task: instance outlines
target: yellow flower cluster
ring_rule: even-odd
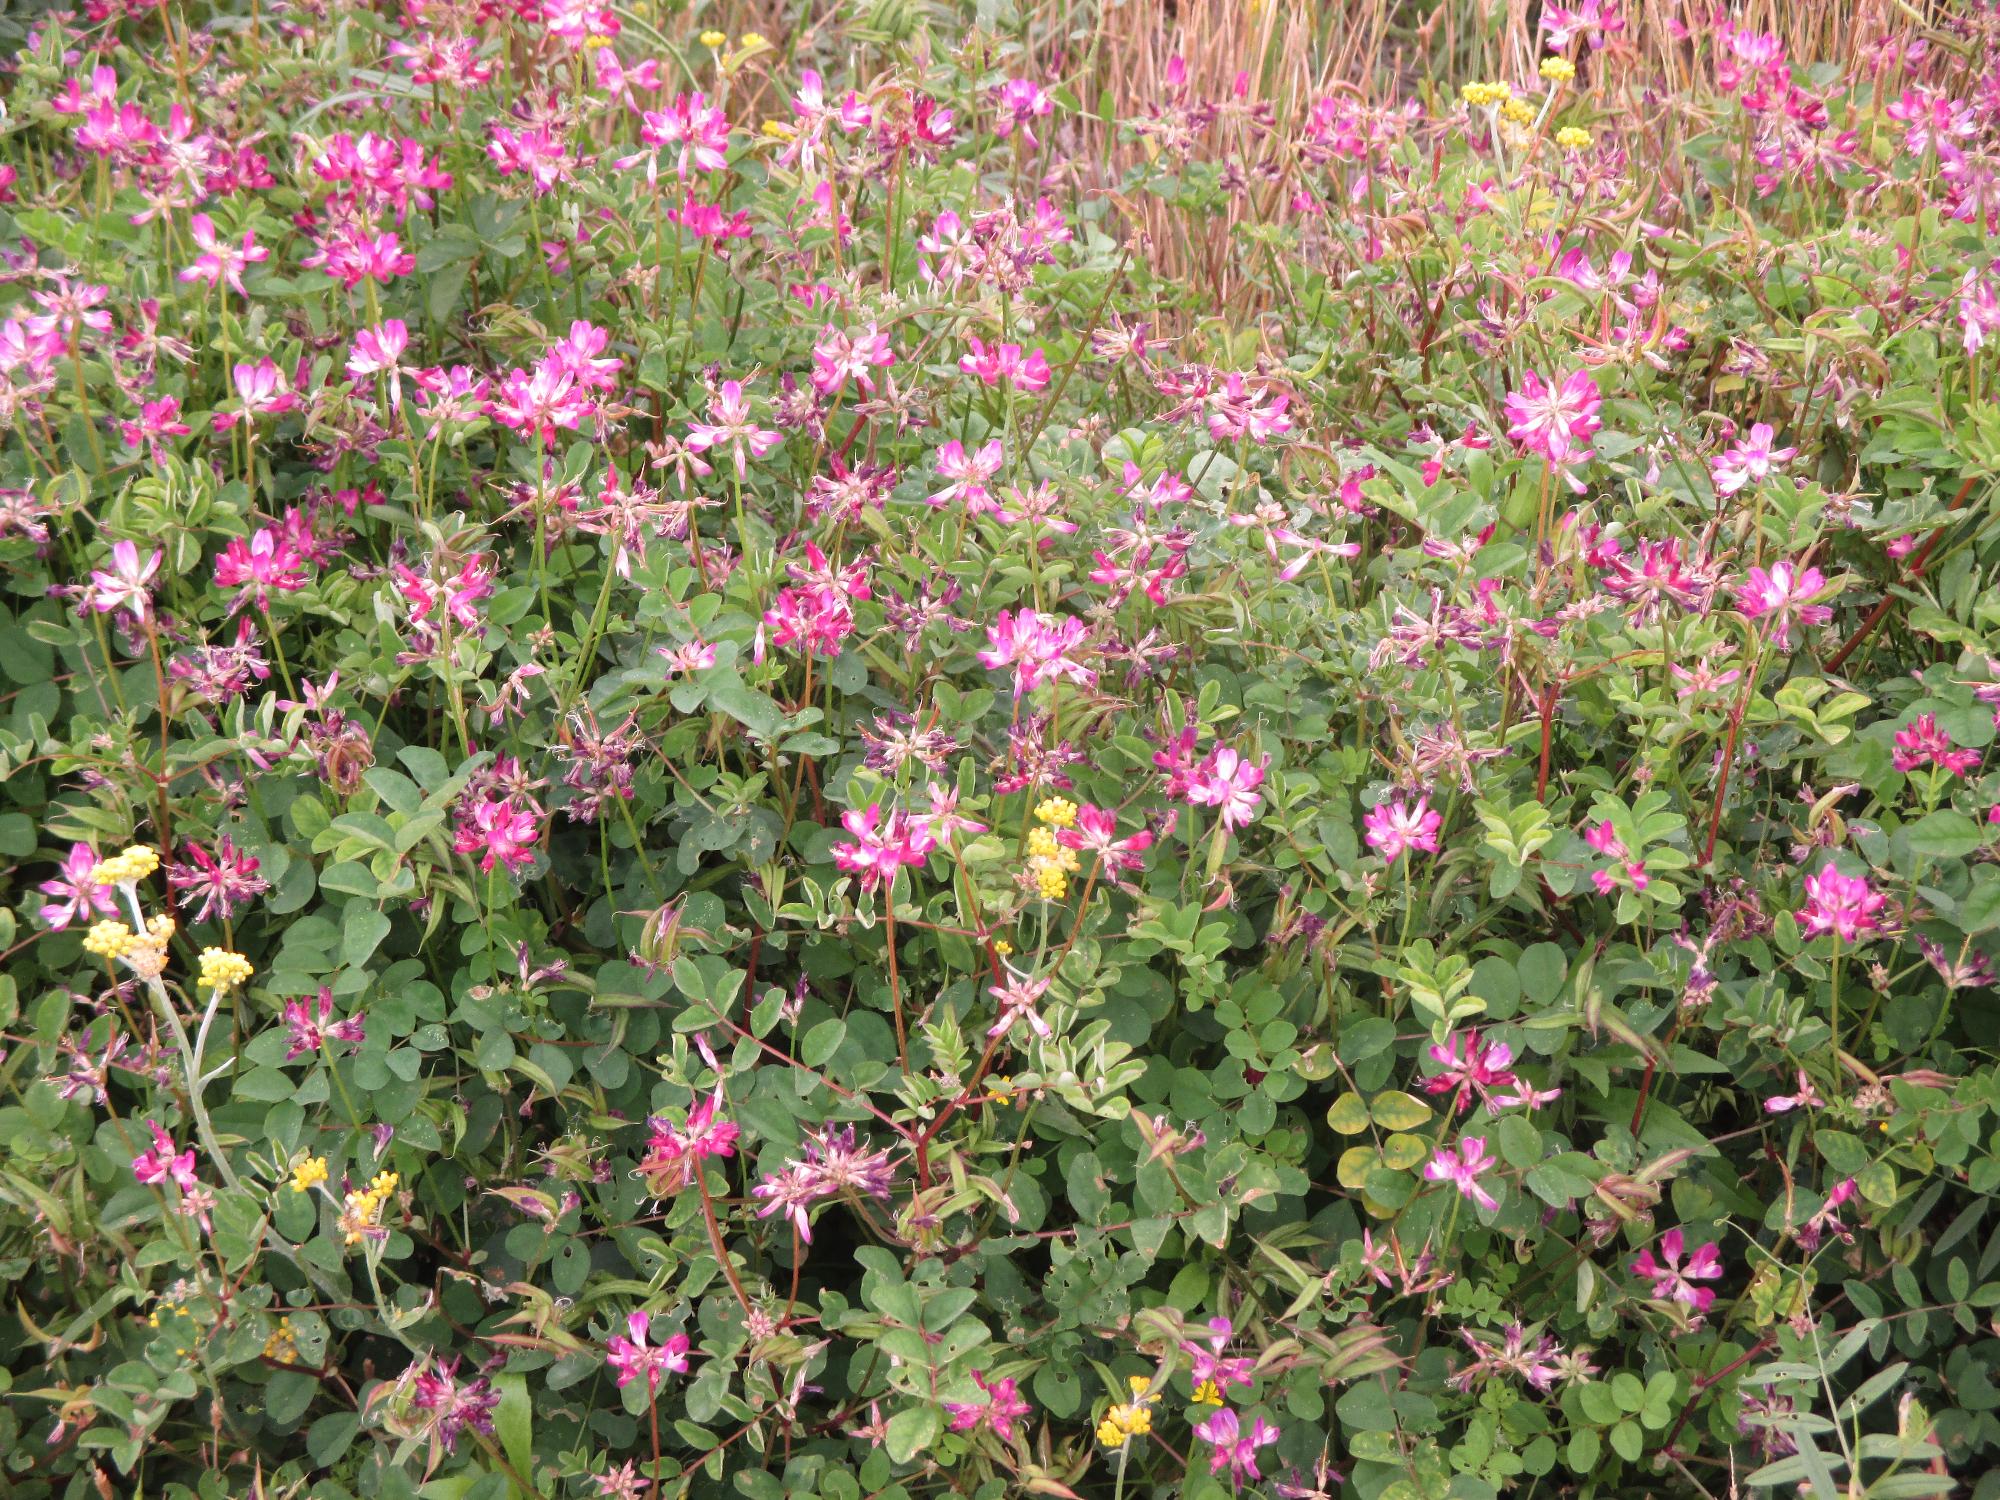
[[[280,1319],[277,1327],[267,1339],[263,1347],[263,1357],[278,1363],[289,1365],[298,1362],[297,1338],[288,1315]]]
[[[1501,107],[1501,117],[1511,123],[1524,126],[1532,124],[1535,118],[1535,109],[1523,99],[1509,99]]]
[[[1505,82],[1475,82],[1466,83],[1461,90],[1461,96],[1468,104],[1478,107],[1488,107],[1502,104],[1512,98],[1513,92],[1511,85]]]
[[[1079,870],[1077,853],[1061,844],[1047,827],[1037,827],[1030,831],[1027,842],[1028,856],[1026,868],[1035,884],[1037,894],[1047,900],[1061,900],[1067,895],[1069,876]]]
[[[116,855],[101,861],[92,870],[90,878],[93,884],[134,884],[150,875],[158,868],[160,861],[157,851],[150,846],[134,845]]]
[[[1193,1398],[1197,1404],[1205,1404],[1219,1407],[1225,1404],[1224,1398],[1217,1384],[1212,1380],[1204,1380],[1194,1389]]]
[[[108,959],[121,957],[131,949],[137,940],[130,928],[123,921],[103,920],[93,924],[86,934],[83,945],[85,951]]]
[[[1146,1376],[1127,1377],[1133,1400],[1112,1405],[1097,1426],[1096,1435],[1101,1444],[1109,1448],[1120,1448],[1132,1436],[1150,1434],[1152,1426],[1151,1406],[1158,1400],[1157,1395],[1147,1395],[1151,1382]]]
[[[1566,150],[1579,151],[1587,148],[1593,143],[1589,133],[1577,127],[1567,126],[1556,131],[1555,140],[1558,145]]]
[[[703,31],[699,36],[699,40],[702,45],[712,50],[718,50],[727,44],[727,36],[725,32],[711,29]]]
[[[760,33],[753,31],[743,32],[739,39],[739,48],[746,52],[760,50],[769,46],[768,40]]]
[[[234,988],[248,981],[254,971],[252,965],[241,955],[232,951],[216,947],[208,947],[201,951],[198,983],[202,987],[222,991]]]
[[[324,1157],[304,1157],[292,1167],[292,1187],[295,1192],[304,1193],[314,1186],[327,1180],[329,1175],[328,1163]]]
[[[1539,68],[1540,76],[1545,80],[1555,83],[1568,83],[1576,77],[1576,67],[1568,59],[1560,57],[1549,57],[1542,61]]]
[[[346,1246],[356,1245],[366,1236],[379,1231],[382,1211],[399,1183],[399,1174],[384,1172],[377,1175],[365,1189],[349,1191],[339,1222]]]
[[[1034,810],[1036,818],[1046,824],[1061,828],[1069,828],[1075,825],[1078,811],[1076,803],[1061,797],[1051,797],[1039,804]]]

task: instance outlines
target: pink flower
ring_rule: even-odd
[[[815,367],[811,380],[815,389],[828,397],[840,389],[851,379],[871,395],[876,390],[871,370],[895,364],[896,357],[888,335],[881,332],[872,321],[854,335],[830,325],[822,330],[812,350]]]
[[[184,1192],[198,1185],[195,1169],[196,1156],[192,1148],[175,1155],[173,1139],[153,1121],[148,1119],[147,1126],[154,1144],[133,1159],[132,1168],[136,1179],[143,1184],[154,1185],[170,1179]]]
[[[376,328],[361,329],[355,336],[347,364],[347,373],[358,380],[372,375],[387,375],[392,410],[399,410],[402,397],[402,377],[407,368],[400,362],[409,345],[409,334],[406,324],[401,319],[387,319]]]
[[[1532,369],[1525,374],[1522,389],[1508,394],[1504,408],[1510,424],[1507,434],[1529,451],[1541,455],[1560,470],[1595,456],[1585,444],[1600,428],[1601,395],[1589,372],[1579,369],[1557,384],[1546,384]],[[1581,492],[1582,483],[1566,473],[1564,477],[1572,489]]]
[[[1096,683],[1095,674],[1074,659],[1073,653],[1083,644],[1088,629],[1080,619],[1043,613],[1025,606],[1016,612],[1001,610],[987,630],[988,646],[977,654],[981,663],[991,669],[1014,668],[1014,696],[1019,699],[1044,683],[1064,678],[1087,687]]]
[[[1953,774],[1963,776],[1977,767],[1981,758],[1978,750],[1954,748],[1954,742],[1938,724],[1934,713],[1924,713],[1894,734],[1892,760],[1895,769],[1905,773],[1933,764]]]
[[[1155,841],[1151,830],[1143,829],[1123,839],[1117,837],[1117,821],[1115,812],[1086,803],[1078,807],[1075,826],[1056,832],[1057,842],[1071,849],[1096,855],[1105,871],[1112,874],[1141,868],[1144,862],[1141,856]]]
[[[169,396],[141,403],[139,418],[120,420],[119,427],[121,437],[128,447],[154,447],[161,438],[188,435],[192,428],[180,421],[181,407],[179,397]]]
[[[359,1014],[333,1023],[334,1002],[330,988],[321,985],[315,1001],[292,999],[285,1004],[282,1015],[290,1031],[285,1061],[292,1061],[301,1056],[320,1051],[331,1040],[343,1041],[357,1046],[365,1040],[365,1021]]]
[[[1233,748],[1217,747],[1197,768],[1185,794],[1189,803],[1218,808],[1222,825],[1232,830],[1247,826],[1254,818],[1263,798],[1256,790],[1264,782],[1269,756],[1255,765]]]
[[[494,1430],[493,1411],[500,1399],[499,1393],[485,1378],[475,1378],[461,1384],[456,1378],[457,1356],[422,1370],[414,1377],[412,1405],[431,1414],[435,1433],[447,1452],[455,1452],[456,1442],[468,1426],[481,1435],[491,1436]]]
[[[724,1099],[720,1082],[713,1093],[699,1101],[689,1110],[685,1127],[677,1127],[666,1117],[657,1116],[650,1118],[648,1152],[638,1167],[656,1196],[691,1186],[702,1161],[732,1157],[740,1133],[738,1125],[718,1118]]]
[[[1427,797],[1419,797],[1413,805],[1401,801],[1379,803],[1364,816],[1365,841],[1392,865],[1405,852],[1412,849],[1434,853],[1439,850],[1438,836],[1442,823],[1441,814],[1430,809]]]
[[[349,226],[332,230],[312,254],[302,258],[301,264],[307,268],[318,269],[341,283],[343,288],[351,291],[365,280],[383,284],[397,277],[410,275],[416,268],[416,256],[403,250],[398,234],[393,231],[372,235],[359,227]]]
[[[832,850],[837,867],[845,872],[859,874],[863,894],[872,893],[893,880],[898,869],[904,866],[922,866],[935,846],[925,819],[914,819],[899,810],[883,818],[880,804],[871,804],[865,809],[855,809],[842,814],[842,824],[854,841],[834,844]]]
[[[1827,582],[1820,570],[1811,566],[1801,569],[1789,561],[1780,561],[1768,569],[1753,566],[1738,590],[1738,605],[1749,618],[1767,621],[1773,642],[1781,648],[1789,646],[1792,625],[1809,626],[1823,624],[1832,618],[1831,608],[1809,602],[1826,590]]]
[[[1026,79],[1009,79],[995,89],[996,120],[995,129],[1000,138],[1007,138],[1019,127],[1027,147],[1035,148],[1038,144],[1032,128],[1034,120],[1048,116],[1053,108],[1053,98],[1041,85]]]
[[[304,560],[292,543],[278,528],[260,528],[246,544],[242,537],[233,537],[215,563],[214,580],[217,587],[238,589],[231,614],[253,602],[259,611],[268,611],[271,592],[294,592],[305,585]]]
[[[1958,314],[1962,327],[1963,346],[1967,354],[1976,354],[1990,337],[2000,333],[2000,296],[1988,275],[1969,269],[1964,273],[1961,285]]]
[[[1051,371],[1043,351],[1037,349],[1025,355],[1019,344],[998,344],[990,348],[976,335],[968,339],[969,353],[960,358],[959,367],[966,373],[975,376],[990,387],[1006,380],[1015,389],[1030,393],[1040,391],[1050,383]]]
[[[258,416],[279,415],[298,406],[298,396],[290,390],[282,372],[272,360],[265,358],[256,363],[238,362],[232,368],[231,377],[237,400],[236,407],[216,412],[213,418],[214,431],[227,431],[239,422],[251,422]]]
[[[970,1432],[990,1430],[1003,1441],[1011,1442],[1015,1435],[1015,1423],[1031,1411],[1030,1404],[1019,1395],[1015,1379],[1008,1378],[989,1384],[980,1371],[974,1371],[972,1379],[986,1398],[985,1402],[947,1403],[951,1431]]]
[[[1234,1484],[1258,1480],[1260,1476],[1255,1455],[1257,1449],[1275,1443],[1282,1431],[1258,1417],[1245,1431],[1235,1410],[1225,1407],[1215,1411],[1204,1421],[1194,1427],[1194,1434],[1214,1446],[1209,1460],[1211,1476],[1228,1470]]]
[[[963,499],[969,514],[976,515],[997,509],[987,486],[1004,463],[1004,451],[1001,439],[991,439],[973,454],[967,454],[961,442],[955,439],[940,446],[935,455],[936,472],[950,483],[926,499],[931,506],[941,507],[956,499]]]
[[[1772,448],[1774,430],[1770,423],[1753,424],[1747,439],[1723,451],[1711,464],[1714,481],[1718,494],[1733,495],[1751,483],[1765,478],[1783,463],[1796,455],[1796,447]]]
[[[761,458],[785,441],[782,433],[760,428],[751,420],[749,404],[740,381],[729,380],[710,399],[711,422],[690,424],[686,446],[699,452],[726,446],[732,450],[739,480],[747,474],[746,453]]]
[[[1000,1002],[999,1017],[988,1033],[988,1037],[998,1037],[1008,1033],[1017,1020],[1026,1020],[1034,1034],[1045,1041],[1053,1035],[1052,1029],[1036,1008],[1050,986],[1050,980],[1044,978],[1030,980],[1010,977],[1006,984],[989,988],[988,993]]]
[[[1212,1381],[1224,1393],[1232,1386],[1248,1389],[1252,1386],[1256,1364],[1255,1359],[1245,1356],[1228,1357],[1223,1353],[1235,1332],[1231,1319],[1218,1316],[1208,1320],[1208,1334],[1201,1342],[1183,1341],[1180,1349],[1190,1359],[1189,1378],[1196,1386]]]
[[[1799,921],[1809,935],[1835,934],[1843,941],[1851,943],[1859,941],[1882,926],[1875,915],[1885,903],[1885,896],[1871,890],[1867,878],[1844,876],[1830,860],[1815,874],[1807,876],[1805,883],[1806,902],[1798,912]]]
[[[239,244],[233,245],[217,237],[213,221],[206,213],[195,213],[190,220],[190,235],[201,253],[194,263],[179,273],[181,282],[203,281],[211,285],[221,284],[240,295],[247,295],[241,273],[248,265],[268,261],[269,251],[255,244],[253,233],[244,230]]]
[[[125,610],[142,624],[151,613],[150,587],[164,557],[164,550],[157,549],[142,563],[134,542],[121,540],[113,544],[111,569],[93,569],[89,589],[85,596],[91,608],[102,614]]]
[[[1656,1260],[1650,1248],[1640,1253],[1631,1264],[1631,1271],[1651,1280],[1650,1296],[1655,1299],[1683,1304],[1698,1314],[1706,1311],[1715,1301],[1715,1290],[1695,1287],[1692,1282],[1719,1279],[1722,1273],[1717,1244],[1711,1240],[1683,1260],[1684,1240],[1682,1228],[1676,1227],[1664,1233],[1658,1245],[1661,1256]]]
[[[1459,1112],[1470,1106],[1475,1096],[1493,1106],[1495,1090],[1519,1088],[1519,1080],[1511,1068],[1514,1056],[1511,1047],[1503,1043],[1484,1044],[1477,1031],[1449,1034],[1443,1044],[1432,1044],[1427,1053],[1442,1071],[1422,1084],[1426,1092],[1437,1094],[1455,1091],[1454,1109]]]
[[[676,1333],[658,1345],[649,1344],[650,1319],[645,1313],[634,1311],[627,1318],[628,1336],[613,1335],[606,1342],[607,1361],[616,1372],[615,1384],[622,1388],[643,1375],[649,1396],[656,1393],[666,1373],[685,1373],[689,1367],[690,1338],[684,1333]]]
[[[1497,1209],[1499,1201],[1480,1184],[1479,1177],[1495,1168],[1496,1160],[1488,1155],[1484,1137],[1461,1137],[1455,1151],[1449,1147],[1439,1147],[1424,1170],[1424,1177],[1432,1182],[1451,1183],[1466,1198],[1488,1212]]]
[[[118,911],[112,886],[91,883],[90,876],[99,862],[95,848],[89,843],[75,843],[61,866],[57,877],[41,883],[38,890],[51,899],[39,908],[37,914],[54,931],[63,930],[73,922],[98,917],[115,917]]]
[[[1786,1096],[1772,1096],[1765,1100],[1764,1107],[1767,1112],[1775,1114],[1788,1112],[1796,1108],[1824,1108],[1825,1101],[1817,1092],[1815,1085],[1806,1071],[1801,1067],[1797,1072],[1798,1090],[1795,1094]]]
[[[184,910],[199,904],[191,919],[196,922],[209,922],[219,915],[228,920],[271,886],[259,873],[259,858],[238,848],[226,834],[218,838],[213,852],[192,841],[183,846],[183,860],[166,865],[167,882],[178,894],[178,903]]]
[[[480,869],[490,873],[498,862],[510,869],[518,869],[532,863],[535,856],[533,846],[539,835],[539,822],[532,813],[516,806],[512,799],[503,797],[478,803],[462,815],[455,831],[454,852],[480,854]]]

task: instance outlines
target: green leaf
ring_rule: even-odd
[[[1369,1127],[1369,1108],[1358,1092],[1348,1091],[1339,1096],[1329,1108],[1327,1118],[1329,1126],[1339,1134],[1353,1136],[1365,1133]]]
[[[897,1463],[907,1463],[934,1443],[941,1427],[938,1410],[934,1407],[924,1406],[898,1413],[890,1418],[885,1428],[885,1448],[891,1460]]]
[[[833,1058],[845,1040],[847,1030],[845,1021],[839,1018],[832,1018],[818,1023],[807,1032],[800,1045],[800,1058],[808,1067],[819,1068]]]
[[[1370,1111],[1375,1121],[1387,1129],[1395,1131],[1412,1131],[1423,1125],[1433,1117],[1430,1105],[1401,1090],[1390,1090],[1377,1095],[1371,1104]]]
[[[497,1376],[493,1384],[501,1397],[494,1411],[494,1430],[508,1459],[524,1479],[531,1475],[533,1464],[532,1432],[533,1418],[525,1375],[509,1372]]]
[[[1985,842],[1983,831],[1969,816],[1949,809],[1939,809],[1904,830],[1909,846],[1914,853],[1934,858],[1955,859],[1969,855]]]
[[[391,919],[384,913],[357,902],[350,902],[345,909],[341,943],[342,964],[350,968],[362,968],[391,929]]]

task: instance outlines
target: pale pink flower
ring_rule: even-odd
[[[649,1397],[655,1393],[667,1373],[685,1373],[689,1367],[690,1338],[684,1333],[676,1333],[657,1345],[649,1343],[650,1319],[645,1313],[634,1311],[627,1318],[627,1336],[613,1335],[606,1342],[607,1360],[616,1373],[615,1384],[622,1388],[639,1378],[644,1378]]]
[[[1450,1183],[1465,1197],[1482,1209],[1492,1211],[1498,1208],[1498,1200],[1480,1183],[1479,1178],[1496,1167],[1497,1161],[1487,1154],[1486,1140],[1482,1137],[1462,1137],[1455,1148],[1439,1147],[1424,1170],[1424,1177],[1433,1182]]]
[[[1717,1244],[1711,1240],[1683,1259],[1685,1247],[1682,1228],[1676,1227],[1664,1233],[1657,1245],[1661,1255],[1656,1259],[1650,1248],[1640,1253],[1631,1264],[1631,1271],[1652,1281],[1650,1295],[1656,1300],[1680,1303],[1698,1314],[1705,1312],[1714,1302],[1716,1294],[1713,1289],[1693,1286],[1693,1282],[1720,1279],[1722,1271]]]

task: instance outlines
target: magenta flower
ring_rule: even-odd
[[[158,548],[142,563],[135,544],[127,539],[113,544],[111,569],[93,569],[89,589],[84,598],[98,613],[128,612],[143,625],[151,613],[150,587],[164,558],[164,551]]]
[[[1497,1090],[1518,1088],[1521,1083],[1511,1067],[1514,1057],[1511,1047],[1503,1043],[1485,1044],[1477,1031],[1449,1034],[1444,1043],[1431,1045],[1427,1054],[1442,1067],[1440,1072],[1422,1084],[1425,1091],[1432,1094],[1455,1093],[1453,1108],[1458,1113],[1469,1107],[1475,1097],[1493,1107]]]
[[[663,1115],[650,1118],[648,1150],[638,1169],[657,1196],[692,1185],[702,1160],[732,1157],[740,1131],[735,1123],[718,1118],[725,1098],[719,1083],[713,1094],[700,1100],[690,1109],[684,1126],[676,1126]]]
[[[1015,1435],[1015,1423],[1030,1412],[1031,1406],[1018,1392],[1015,1379],[1007,1378],[988,1384],[982,1372],[974,1371],[972,1379],[986,1398],[983,1402],[946,1403],[950,1418],[950,1430],[958,1432],[975,1432],[989,1430],[1002,1440],[1011,1442]]]
[[[233,536],[215,563],[214,582],[218,588],[232,588],[238,591],[229,613],[233,613],[252,603],[261,612],[268,612],[271,592],[293,592],[305,586],[304,560],[284,532],[267,526],[255,532],[246,545],[244,538]]]
[[[456,1442],[468,1426],[481,1435],[491,1436],[494,1430],[493,1411],[499,1400],[499,1393],[485,1378],[475,1378],[461,1384],[456,1377],[458,1357],[427,1367],[413,1378],[413,1405],[430,1414],[436,1436],[448,1452],[455,1452]]]
[[[399,410],[402,397],[402,376],[409,371],[401,362],[410,342],[407,325],[401,319],[386,319],[378,327],[361,329],[355,335],[346,366],[348,375],[358,380],[377,375],[387,376],[392,410]]]
[[[1961,324],[1963,346],[1967,354],[1976,354],[1990,337],[2000,334],[2000,293],[1988,275],[1969,269],[1963,274],[1957,315]]]
[[[1000,138],[1008,138],[1018,127],[1027,146],[1034,149],[1038,144],[1033,129],[1033,122],[1050,114],[1053,108],[1053,97],[1041,85],[1027,79],[1008,79],[995,89],[996,133]]]
[[[1541,455],[1560,471],[1595,456],[1586,443],[1600,428],[1601,395],[1589,372],[1579,369],[1557,384],[1546,383],[1532,369],[1525,374],[1522,387],[1506,396],[1505,411],[1510,424],[1507,434],[1529,451]],[[1573,490],[1581,491],[1582,483],[1565,472],[1564,478]]]
[[[1210,1475],[1222,1474],[1227,1469],[1234,1484],[1258,1480],[1260,1476],[1255,1455],[1256,1449],[1276,1443],[1282,1431],[1257,1417],[1248,1429],[1243,1429],[1236,1411],[1226,1407],[1217,1410],[1193,1429],[1196,1436],[1211,1444]]]
[[[1764,1109],[1770,1113],[1785,1113],[1797,1108],[1824,1108],[1825,1101],[1818,1093],[1812,1080],[1804,1068],[1797,1070],[1798,1089],[1795,1094],[1769,1097],[1764,1102]]]
[[[202,281],[212,286],[219,283],[240,295],[247,296],[241,273],[247,266],[269,260],[269,250],[256,245],[252,231],[244,231],[238,244],[233,245],[217,236],[212,219],[206,213],[195,213],[190,219],[190,236],[201,253],[194,263],[178,273],[182,282]]]
[[[966,373],[975,376],[988,386],[996,385],[1006,379],[1014,389],[1030,393],[1040,391],[1050,383],[1051,371],[1043,351],[1037,349],[1025,355],[1020,344],[999,344],[989,348],[978,336],[968,338],[969,353],[961,357],[958,365]]]
[[[1196,1387],[1209,1382],[1225,1393],[1232,1385],[1248,1390],[1253,1383],[1256,1360],[1246,1356],[1226,1357],[1223,1352],[1234,1335],[1234,1326],[1229,1318],[1217,1316],[1208,1320],[1209,1334],[1201,1342],[1183,1341],[1180,1349],[1190,1359],[1189,1378]]]
[[[240,422],[253,422],[258,416],[276,416],[298,406],[298,396],[290,390],[282,372],[272,360],[265,358],[255,363],[239,362],[232,367],[231,377],[237,400],[235,406],[217,411],[213,418],[214,429],[219,432],[228,430]]]
[[[666,1373],[685,1373],[689,1367],[690,1338],[684,1333],[676,1333],[657,1345],[648,1343],[650,1320],[647,1314],[635,1311],[627,1319],[628,1336],[613,1335],[606,1342],[607,1360],[616,1373],[615,1383],[621,1389],[640,1376],[645,1379],[649,1397],[655,1395]]]
[[[636,164],[642,157],[648,162],[648,184],[656,181],[659,150],[676,151],[676,175],[685,180],[692,170],[711,174],[726,168],[729,125],[723,109],[708,105],[703,92],[691,95],[678,95],[665,110],[642,112],[641,141],[657,150],[623,158],[615,163],[621,170]]]
[[[351,291],[365,280],[383,284],[397,277],[410,275],[416,268],[416,257],[403,249],[398,234],[392,231],[372,235],[360,227],[352,225],[334,228],[318,245],[314,253],[302,258],[301,264],[307,268],[318,269],[341,283],[343,289]]]
[[[838,869],[859,876],[862,893],[871,894],[893,880],[898,869],[904,866],[921,867],[936,845],[925,819],[912,818],[899,810],[884,818],[880,804],[870,804],[866,809],[852,809],[842,815],[842,825],[854,841],[834,844],[832,851]]]
[[[987,629],[988,646],[977,654],[981,663],[992,670],[1012,666],[1017,700],[1044,683],[1061,678],[1089,687],[1095,683],[1096,675],[1073,658],[1083,644],[1088,632],[1083,620],[1043,613],[1025,606],[1014,613],[1001,609]]]
[[[1046,1040],[1053,1035],[1052,1029],[1036,1009],[1051,983],[1047,978],[1027,979],[1010,977],[1007,983],[989,988],[988,993],[1000,1002],[999,1017],[988,1033],[989,1038],[1002,1036],[1010,1030],[1016,1021],[1025,1020],[1037,1037]]]
[[[1738,589],[1738,605],[1749,618],[1766,621],[1773,642],[1782,649],[1788,646],[1793,625],[1808,626],[1823,624],[1833,616],[1830,607],[1810,603],[1825,590],[1827,582],[1820,570],[1811,566],[1801,569],[1789,561],[1780,561],[1767,570],[1754,566]]]
[[[1905,773],[1933,764],[1953,774],[1963,776],[1977,767],[1981,758],[1978,750],[1955,748],[1952,739],[1938,724],[1935,713],[1924,713],[1894,734],[1892,760],[1895,769]]]
[[[940,447],[934,456],[937,475],[950,482],[926,499],[931,506],[941,507],[956,499],[964,499],[968,514],[976,515],[998,509],[987,486],[1003,465],[1004,449],[1001,439],[991,439],[975,452],[968,455],[960,441],[953,439]]]
[[[1887,898],[1871,889],[1866,877],[1842,875],[1832,862],[1828,862],[1817,873],[1807,876],[1805,882],[1806,901],[1797,914],[1808,935],[1834,934],[1844,942],[1854,943],[1883,928],[1876,916]]]
[[[1094,854],[1101,861],[1104,872],[1112,874],[1140,868],[1145,864],[1141,854],[1155,842],[1151,830],[1143,829],[1123,839],[1117,838],[1117,815],[1110,810],[1086,803],[1079,805],[1074,827],[1057,831],[1055,837],[1059,844],[1079,852]]]
[[[890,339],[872,321],[855,335],[830,325],[822,330],[813,348],[814,370],[810,382],[820,394],[830,396],[851,380],[872,395],[876,389],[871,371],[896,363],[896,357]]]
[[[1656,1261],[1651,1248],[1641,1252],[1633,1261],[1630,1270],[1651,1280],[1650,1296],[1656,1300],[1680,1303],[1698,1314],[1706,1311],[1713,1303],[1716,1295],[1713,1289],[1693,1286],[1692,1282],[1719,1279],[1723,1273],[1717,1245],[1713,1240],[1701,1246],[1683,1261],[1684,1241],[1682,1228],[1675,1227],[1664,1234],[1658,1243],[1660,1255]]]
[[[180,420],[181,405],[178,397],[170,396],[142,402],[137,419],[121,419],[119,423],[120,436],[129,448],[155,447],[162,438],[188,435],[192,429]]]
[[[38,888],[50,900],[38,908],[37,915],[55,931],[64,930],[71,922],[98,917],[115,917],[118,913],[112,886],[90,882],[90,877],[99,861],[95,848],[90,843],[74,843],[56,878],[41,883]]]
[[[329,1041],[343,1041],[357,1046],[365,1040],[364,1017],[357,1015],[332,1023],[334,1004],[330,988],[321,985],[315,1001],[296,999],[288,1001],[283,1008],[283,1018],[290,1030],[285,1061],[320,1051]]]
[[[196,1155],[192,1148],[175,1155],[173,1139],[153,1121],[149,1119],[146,1123],[154,1144],[134,1158],[132,1167],[136,1180],[143,1184],[153,1185],[171,1179],[180,1190],[186,1191],[199,1185],[195,1170]]]
[[[1497,1166],[1496,1160],[1488,1155],[1484,1137],[1461,1137],[1455,1150],[1449,1147],[1440,1147],[1424,1170],[1424,1177],[1432,1182],[1450,1183],[1465,1197],[1489,1212],[1498,1208],[1498,1200],[1482,1186],[1478,1179]]]
[[[271,886],[259,873],[260,860],[237,847],[227,835],[219,837],[212,852],[194,841],[183,845],[183,860],[166,865],[167,883],[179,893],[178,902],[184,910],[200,903],[191,920],[201,922],[233,917]]]
[[[1364,818],[1366,842],[1392,864],[1407,850],[1437,853],[1442,815],[1430,809],[1427,797],[1419,797],[1413,805],[1400,800],[1381,803],[1368,811]]]
[[[499,798],[477,804],[461,816],[455,832],[454,851],[461,853],[479,853],[481,871],[490,872],[497,862],[516,870],[533,862],[533,845],[539,836],[539,822],[533,814],[515,805],[511,798]]]
[[[1712,463],[1713,479],[1719,495],[1734,495],[1751,483],[1765,478],[1797,453],[1796,447],[1773,448],[1774,429],[1771,424],[1759,422],[1753,425],[1747,438],[1722,452]]]
[[[751,418],[749,404],[740,381],[729,380],[710,398],[710,422],[689,424],[687,447],[699,452],[725,447],[731,449],[739,479],[747,475],[747,455],[761,458],[785,441],[782,433],[758,427]]]
[[[1256,765],[1230,747],[1217,747],[1196,769],[1186,791],[1186,800],[1192,804],[1214,807],[1218,810],[1222,825],[1232,830],[1247,826],[1255,817],[1263,797],[1256,789],[1264,782],[1269,762],[1268,755]]]

